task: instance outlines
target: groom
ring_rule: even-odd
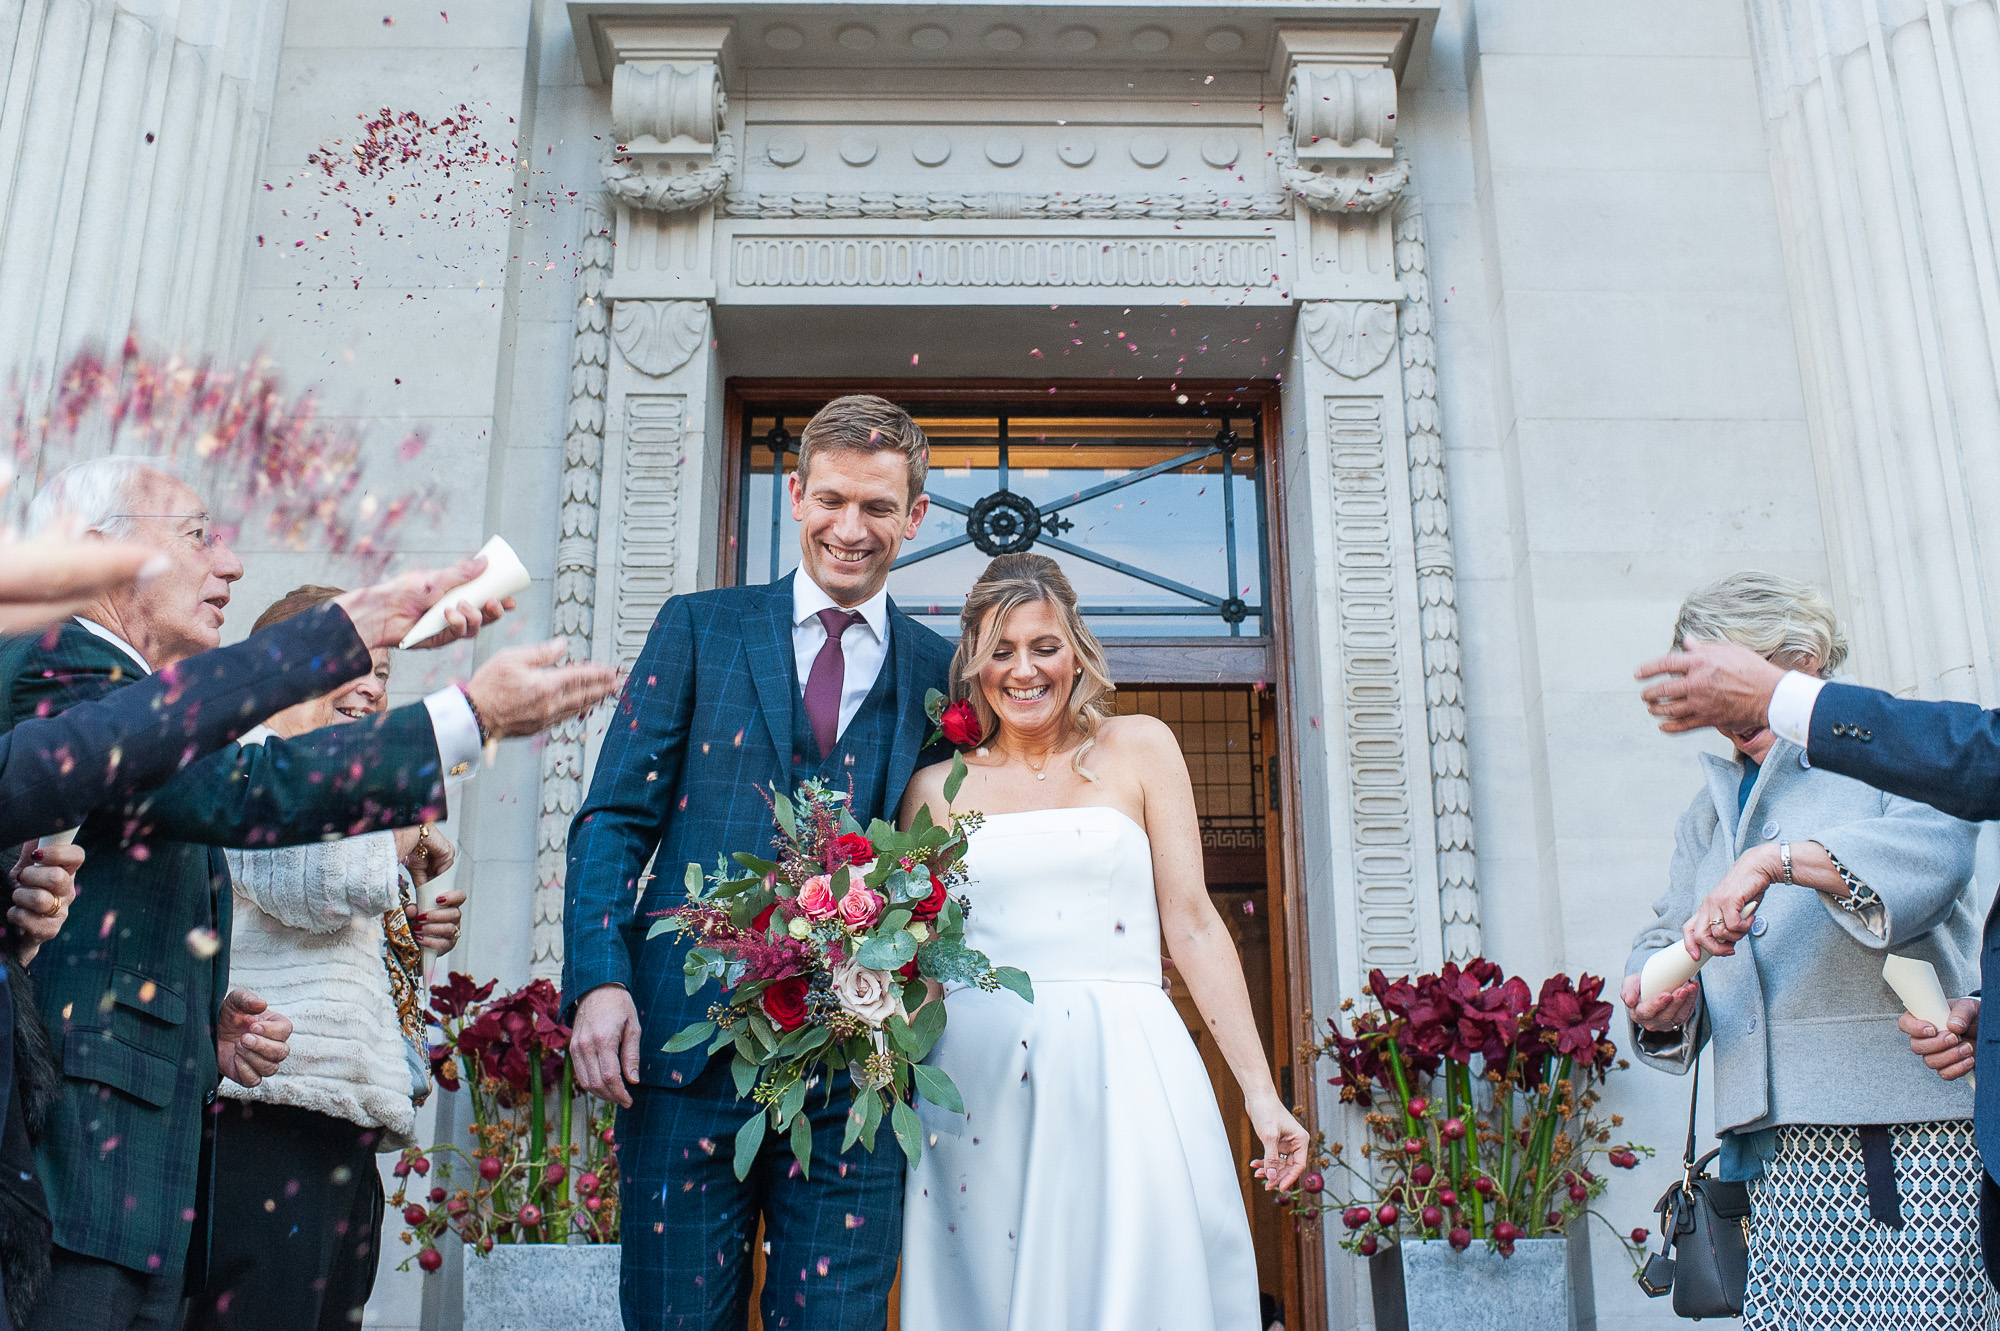
[[[855,819],[893,818],[930,726],[923,707],[928,689],[945,690],[953,646],[896,609],[884,590],[890,568],[927,513],[928,440],[908,415],[877,396],[848,396],[826,405],[804,429],[789,493],[801,541],[800,571],[766,586],[715,589],[669,600],[656,620],[604,741],[590,789],[570,831],[565,924],[564,1003],[574,1007],[571,1057],[581,1086],[618,1103],[622,1218],[621,1302],[627,1331],[739,1331],[747,1325],[752,1249],[762,1217],[768,1261],[761,1316],[770,1331],[882,1331],[899,1254],[904,1169],[898,1150],[839,1152],[851,1091],[843,1075],[830,1098],[811,1096],[813,1176],[801,1177],[786,1143],[769,1135],[743,1183],[734,1174],[734,1136],[756,1107],[737,1096],[727,1056],[663,1052],[666,1042],[720,997],[713,987],[685,994],[683,940],[646,936],[652,920],[683,901],[683,866],[742,850],[767,857],[775,835],[767,793],[817,776],[850,793]],[[650,857],[655,863],[641,906],[640,886]]]

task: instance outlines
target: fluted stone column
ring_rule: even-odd
[[[41,380],[78,346],[92,342],[116,347],[130,330],[184,355],[230,351],[241,289],[250,205],[267,125],[286,0],[186,0],[167,6],[136,0],[17,0],[0,6],[0,52],[12,53],[0,76],[0,367],[0,379]]]
[[[1993,650],[2000,633],[2000,263],[1993,226],[2000,209],[2000,20],[1993,0],[1747,0],[1809,409],[1829,556],[1863,676],[1907,694],[1996,702],[2000,681]]]

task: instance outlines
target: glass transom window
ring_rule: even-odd
[[[1076,588],[1083,611],[1099,637],[1188,638],[1269,636],[1263,457],[1257,412],[1145,415],[1073,408],[1041,413],[912,409],[931,442],[930,510],[917,537],[905,545],[888,584],[899,607],[950,637],[967,590],[996,554],[1033,550],[1057,559]],[[735,559],[739,582],[761,583],[786,574],[799,564],[798,534],[782,479],[796,466],[797,434],[819,404],[802,402],[795,411],[755,404],[745,408]]]

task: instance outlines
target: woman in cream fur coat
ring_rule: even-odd
[[[375,1154],[412,1145],[416,1110],[431,1090],[424,1038],[423,952],[447,952],[456,942],[462,893],[445,891],[428,918],[417,915],[414,888],[450,867],[454,847],[430,827],[280,849],[227,852],[233,895],[231,982],[252,988],[294,1021],[291,1052],[281,1071],[252,1089],[225,1082],[214,1110],[206,1280],[189,1308],[189,1328],[347,1328],[359,1324],[377,1268],[385,1207]],[[335,692],[276,714],[242,742],[258,742],[269,732],[286,737],[382,712],[387,704],[388,652],[377,651],[371,673]],[[258,619],[257,628],[300,614],[339,594],[336,588],[306,586],[279,599]]]

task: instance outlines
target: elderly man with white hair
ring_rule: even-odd
[[[561,642],[501,651],[466,683],[364,721],[254,746],[230,745],[149,792],[105,805],[85,821],[77,842],[88,858],[78,877],[78,901],[98,927],[67,930],[43,948],[33,967],[38,1006],[61,1050],[65,1085],[35,1151],[47,1195],[55,1248],[50,1283],[25,1319],[29,1327],[170,1327],[177,1323],[185,1270],[202,1253],[202,1111],[222,1075],[252,1086],[284,1057],[289,1026],[252,995],[228,991],[229,876],[221,848],[293,844],[427,822],[445,816],[447,776],[466,773],[489,740],[532,734],[601,701],[613,681],[603,666],[559,666]],[[193,489],[164,469],[143,460],[112,458],[77,464],[52,479],[30,508],[31,531],[66,519],[91,534],[151,544],[165,559],[153,577],[96,596],[60,631],[0,645],[0,727],[84,703],[218,646],[231,586],[244,572]]]

